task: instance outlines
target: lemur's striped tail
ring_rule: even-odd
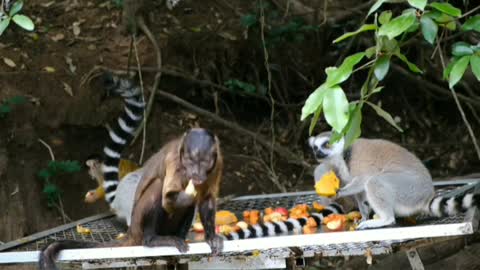
[[[121,96],[124,100],[124,109],[122,114],[118,117],[117,121],[109,130],[109,135],[110,139],[108,143],[104,148],[104,162],[102,168],[104,176],[104,181],[103,185],[105,192],[105,199],[110,205],[115,198],[115,194],[119,181],[119,165],[122,151],[131,141],[136,130],[142,122],[144,113],[145,103],[142,95],[140,86],[132,79],[127,77],[122,77],[108,73],[103,75],[104,83],[108,95],[114,95]]]
[[[234,240],[251,238],[268,237],[290,232],[294,230],[302,230],[303,226],[306,225],[308,218],[291,218],[285,221],[275,222],[267,222],[262,224],[250,225],[245,229],[240,230],[236,232],[232,232],[223,236],[228,240]],[[321,224],[324,218],[331,214],[342,214],[343,210],[341,206],[335,203],[330,203],[325,209],[318,213],[313,213],[309,216],[316,220],[316,224]]]
[[[445,197],[441,196],[435,197],[430,201],[428,212],[432,215],[437,217],[452,216],[461,213],[465,212],[471,208],[480,207],[480,194],[466,193],[467,194],[460,195],[453,197]]]

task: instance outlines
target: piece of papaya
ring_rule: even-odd
[[[315,190],[318,195],[325,197],[332,197],[336,195],[336,193],[340,186],[340,181],[336,175],[332,170],[324,175],[323,176],[315,185]]]

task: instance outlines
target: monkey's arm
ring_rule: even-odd
[[[223,247],[223,238],[219,237],[215,232],[215,224],[216,202],[214,196],[208,195],[207,197],[202,199],[199,203],[199,212],[201,221],[205,231],[205,238],[207,243],[210,247],[214,255],[218,254],[222,251]]]

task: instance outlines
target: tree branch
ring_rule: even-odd
[[[240,126],[234,123],[228,121],[204,109],[200,108],[195,105],[188,102],[170,93],[161,90],[157,90],[157,95],[165,98],[172,101],[197,113],[204,116],[209,118],[218,123],[235,131],[244,135],[249,136],[256,140],[260,144],[265,147],[272,150],[287,161],[289,163],[294,164],[305,167],[311,170],[312,166],[306,162],[300,157],[286,148],[277,144],[272,145],[270,141],[262,136]]]

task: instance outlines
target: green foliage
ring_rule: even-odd
[[[462,26],[462,31],[471,31],[471,30],[475,31],[480,32],[480,15],[476,15],[476,16],[469,18]]]
[[[408,12],[400,16],[395,18],[387,23],[381,26],[378,33],[379,36],[386,36],[390,39],[392,39],[402,34],[408,30],[415,22],[416,20],[416,16],[414,11],[410,12]]]
[[[58,201],[61,197],[61,190],[50,180],[63,174],[69,174],[77,172],[81,170],[80,162],[75,161],[50,161],[46,168],[40,170],[36,175],[43,181],[44,185],[43,191],[42,191],[46,198],[49,207],[53,207]]]
[[[422,16],[420,20],[422,32],[424,39],[433,45],[438,32],[438,26],[430,17],[426,16]]]
[[[0,37],[10,24],[11,20],[12,21],[19,26],[24,29],[28,31],[33,31],[35,27],[33,22],[28,16],[18,13],[22,10],[23,6],[23,0],[19,0],[14,2],[14,3],[11,7],[8,13],[9,14],[0,12]],[[3,6],[1,10],[5,10]]]
[[[244,15],[240,20],[242,26],[254,32],[259,32],[260,30],[261,9],[263,9],[266,27],[264,27],[265,35],[265,40],[266,46],[271,47],[288,42],[298,43],[304,41],[305,37],[305,34],[319,30],[319,26],[307,25],[304,19],[300,17],[293,17],[288,20],[283,20],[279,11],[267,2],[263,2],[263,7],[259,4],[257,5],[256,12]]]
[[[347,145],[351,144],[361,133],[361,112],[365,103],[391,125],[402,133],[402,128],[395,122],[393,117],[386,111],[368,100],[371,96],[380,92],[383,88],[377,85],[387,76],[392,61],[399,61],[407,66],[412,73],[424,74],[419,67],[409,60],[402,50],[403,46],[420,34],[428,44],[433,45],[438,40],[439,30],[446,31],[457,31],[457,24],[461,25],[460,31],[480,31],[480,15],[462,17],[462,11],[450,3],[438,2],[427,4],[427,0],[408,0],[409,7],[399,14],[395,16],[391,10],[380,12],[379,10],[387,0],[377,0],[370,9],[367,16],[378,13],[372,17],[373,21],[362,25],[355,31],[348,32],[335,39],[332,43],[338,43],[361,33],[367,33],[374,36],[375,45],[362,52],[358,52],[346,58],[339,67],[327,67],[325,71],[327,78],[307,99],[302,109],[301,120],[305,120],[309,115],[314,114],[310,124],[309,132],[311,133],[323,112],[325,119],[334,132],[334,138],[345,137]],[[473,74],[480,80],[480,45],[475,45],[464,42],[457,42],[452,45],[451,50],[452,59],[443,72],[443,76],[452,88],[459,82],[470,65]],[[363,69],[368,69],[368,75],[360,90],[360,99],[349,102],[340,86],[345,81],[354,73]],[[369,61],[356,70],[352,69],[367,57]],[[465,20],[464,24],[459,23],[459,20]]]
[[[122,8],[124,4],[124,1],[122,0],[112,0],[113,3],[115,7],[120,8]]]
[[[22,104],[26,102],[26,98],[22,96],[15,96],[13,97],[8,99],[0,103],[0,118],[2,118],[6,116],[7,114],[11,112],[13,104],[14,105],[18,105]]]
[[[242,81],[236,79],[232,79],[225,82],[226,86],[233,91],[241,91],[249,93],[254,93],[262,95],[266,95],[266,88],[262,86],[261,85],[259,89],[252,84]]]

